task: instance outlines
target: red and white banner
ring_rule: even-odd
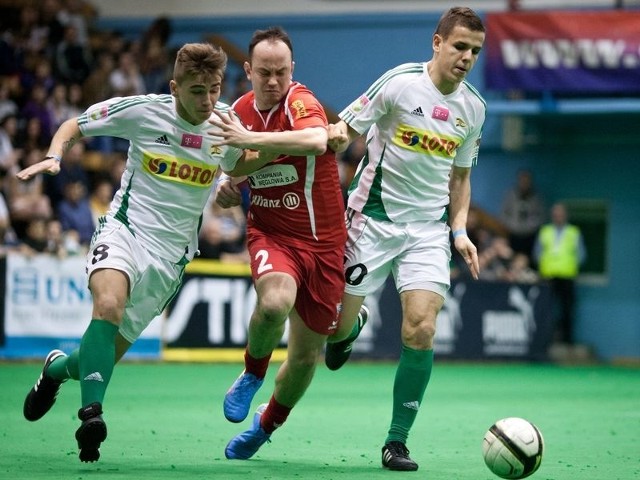
[[[544,91],[570,93],[640,93],[640,11],[608,11],[565,11],[523,12],[488,14],[486,18],[487,38],[485,48],[485,84],[488,89],[503,90]]]

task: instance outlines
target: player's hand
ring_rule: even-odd
[[[454,246],[464,259],[470,271],[473,278],[477,280],[479,276],[479,264],[476,246],[471,241],[467,235],[460,235],[454,239]]]
[[[217,139],[213,143],[214,146],[230,145],[239,148],[252,148],[251,142],[252,132],[246,129],[237,116],[231,111],[224,113],[214,110],[213,112],[215,115],[208,120],[210,124],[218,128],[220,130],[213,130],[206,132]]]
[[[328,133],[328,137],[327,146],[335,152],[342,152],[346,150],[350,142],[348,134],[343,127],[341,129],[341,124],[329,124],[327,129]]]
[[[234,182],[232,178],[221,180],[218,184],[216,188],[214,200],[221,208],[228,208],[240,205],[242,200],[241,192],[238,186]]]
[[[41,173],[52,175],[57,175],[60,171],[60,162],[53,158],[43,160],[20,171],[16,173],[16,176],[19,180],[26,181]]]

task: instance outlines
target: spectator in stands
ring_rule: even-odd
[[[62,226],[59,220],[55,219],[50,219],[46,225],[46,231],[47,245],[46,252],[56,256],[59,258],[63,258],[71,254],[79,253],[80,249],[77,233],[75,232],[71,232],[67,235],[64,234]]]
[[[25,64],[26,70],[22,74],[21,82],[24,88],[29,91],[37,84],[43,86],[46,92],[50,92],[56,84],[57,82],[52,70],[53,70],[51,59],[43,54],[39,54],[37,55],[30,55],[27,62]]]
[[[19,164],[13,166],[6,177],[7,199],[12,220],[14,223],[19,222],[27,223],[33,219],[47,219],[51,218],[53,212],[50,201],[44,191],[43,178],[42,174],[37,175],[27,181],[20,181],[15,176],[18,170],[40,162],[44,154],[42,150],[36,148],[26,151]],[[16,228],[20,235],[22,232],[20,228]]]
[[[77,115],[73,114],[71,106],[68,101],[68,89],[66,84],[62,83],[57,83],[53,88],[46,103],[52,117],[54,130],[57,130],[58,128],[64,121]]]
[[[530,265],[530,257],[522,253],[515,253],[513,257],[506,273],[506,280],[511,282],[531,284],[539,281],[539,277],[537,273]]]
[[[66,83],[77,83],[82,84],[89,75],[92,63],[92,55],[90,50],[87,45],[83,45],[78,38],[78,32],[76,27],[72,25],[68,25],[64,30],[64,38],[57,46],[55,52],[55,69],[57,78]]]
[[[20,45],[20,49],[27,53],[36,53],[43,52],[47,45],[49,32],[48,28],[40,23],[40,12],[36,5],[26,2],[20,11],[18,24],[14,25],[12,30],[15,38],[15,43]]]
[[[44,86],[40,84],[35,84],[29,94],[29,99],[20,111],[20,116],[28,120],[35,117],[40,121],[42,136],[45,143],[49,142],[52,136],[53,120],[50,112],[46,104],[48,96],[48,92]]]
[[[559,314],[555,321],[556,336],[555,340],[562,345],[570,347],[574,344],[573,331],[576,299],[575,290],[575,281],[586,258],[586,250],[580,228],[569,223],[567,209],[563,203],[555,203],[551,209],[551,223],[544,225],[540,230],[534,246],[534,254],[541,277],[550,283],[556,308]]]
[[[46,30],[47,38],[47,46],[48,54],[52,56],[58,43],[61,42],[64,36],[64,27],[58,18],[62,8],[60,0],[43,0],[40,2],[39,19],[39,25]]]
[[[480,273],[479,278],[484,280],[501,281],[511,281],[508,274],[514,255],[514,253],[509,244],[508,239],[502,236],[495,236],[488,247],[479,252],[478,257],[480,268]]]
[[[529,170],[520,170],[517,174],[517,180],[515,186],[506,192],[503,201],[500,218],[509,232],[509,244],[515,252],[531,255],[537,232],[545,219],[545,209],[543,200],[534,187],[533,176]]]
[[[90,187],[90,181],[89,176],[83,165],[83,161],[85,153],[85,144],[82,142],[77,142],[65,153],[64,160],[61,164],[59,175],[45,177],[46,185],[46,191],[54,208],[57,209],[58,205],[64,197],[65,187],[68,183],[78,181],[82,182],[88,191]]]
[[[140,69],[145,85],[145,90],[149,93],[169,93],[167,90],[168,81],[171,76],[171,71],[172,67],[167,43],[171,34],[171,25],[169,19],[165,17],[160,17],[155,20],[143,35],[141,42],[140,55]]]
[[[88,46],[89,42],[89,28],[88,24],[96,15],[95,9],[87,2],[80,0],[65,0],[63,5],[57,16],[61,24],[65,26],[72,26],[76,29],[78,42],[84,46]]]
[[[200,254],[198,258],[219,260],[223,262],[242,262],[248,264],[250,259],[248,252],[242,243],[235,241],[231,241],[225,237],[225,231],[224,222],[220,219],[215,217],[211,217],[203,224],[199,234],[199,243],[198,247]]]
[[[19,246],[19,251],[23,254],[29,256],[47,252],[48,245],[47,232],[47,220],[40,218],[32,218],[27,224],[24,235],[22,237]]]
[[[8,237],[8,233],[11,229],[11,223],[9,210],[3,195],[0,191],[0,256],[3,256],[6,252],[6,248]]]
[[[82,85],[82,95],[85,102],[90,105],[94,104],[112,97],[112,91],[110,83],[104,80],[109,78],[115,67],[113,56],[109,51],[100,51],[97,55],[96,65],[94,67],[88,77]]]
[[[0,178],[8,172],[18,163],[21,154],[20,150],[16,149],[15,145],[18,129],[17,118],[13,115],[8,115],[0,120]]]
[[[0,123],[10,116],[17,116],[19,109],[17,104],[11,97],[11,92],[9,86],[9,80],[5,77],[0,76]]]
[[[85,109],[87,105],[84,98],[83,93],[82,85],[75,83],[71,83],[68,88],[68,102],[71,116],[69,118],[80,115]]]
[[[79,240],[82,245],[88,245],[92,237],[95,227],[93,220],[93,215],[90,206],[86,188],[83,182],[79,180],[75,180],[66,184],[64,188],[64,199],[59,203],[57,213],[64,233],[72,231],[77,231]]]
[[[100,217],[104,216],[107,212],[114,194],[114,186],[111,180],[106,177],[100,177],[94,184],[90,194],[89,201],[93,221],[94,225],[98,225]]]
[[[146,90],[143,78],[139,70],[134,54],[130,51],[124,51],[119,54],[118,65],[111,74],[108,80],[114,96],[125,96],[146,94]]]
[[[15,145],[19,151],[24,152],[35,149],[42,149],[48,147],[47,138],[47,134],[42,129],[42,124],[39,118],[34,116],[26,120],[23,128],[18,133],[15,140]]]

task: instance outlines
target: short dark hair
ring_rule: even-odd
[[[481,19],[473,10],[467,7],[453,7],[444,13],[440,19],[434,33],[439,35],[444,39],[446,39],[457,25],[467,28],[472,31],[476,31],[485,32],[485,28]]]
[[[249,44],[248,52],[250,61],[255,47],[259,43],[265,40],[272,42],[281,41],[287,45],[293,57],[293,49],[291,39],[285,30],[279,26],[273,26],[263,30],[256,30],[253,35]]]
[[[174,67],[174,80],[179,83],[188,75],[193,76],[210,76],[219,73],[223,76],[227,65],[227,55],[221,47],[207,43],[187,43],[178,50]]]

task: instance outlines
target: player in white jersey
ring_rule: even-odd
[[[230,108],[219,100],[227,56],[221,48],[208,44],[187,44],[178,51],[170,86],[172,95],[151,95],[114,98],[90,107],[80,116],[62,124],[52,139],[48,154],[43,161],[17,173],[18,179],[27,180],[38,173],[58,174],[63,154],[84,136],[113,136],[128,139],[130,143],[125,171],[108,213],[101,218],[93,237],[87,257],[87,269],[93,301],[92,319],[82,337],[79,349],[68,355],[57,349],[49,353],[40,377],[25,399],[24,416],[31,421],[38,420],[52,407],[61,384],[70,378],[80,380],[82,403],[78,415],[82,423],[75,435],[81,462],[98,461],[100,443],[106,439],[107,431],[102,415],[102,403],[114,366],[146,327],[164,308],[178,290],[185,266],[197,253],[197,238],[204,206],[210,194],[217,168],[231,169],[244,153],[241,149],[225,146],[214,146],[208,133],[213,127],[208,121],[214,109],[225,111]]]
[[[325,362],[331,370],[339,369],[347,359],[363,322],[355,322],[365,297],[375,291],[393,274],[402,305],[402,351],[394,382],[392,420],[382,451],[382,465],[392,470],[416,471],[419,465],[410,458],[406,444],[409,432],[423,399],[431,373],[436,318],[450,284],[450,234],[452,230],[455,246],[467,263],[474,278],[478,276],[477,250],[466,234],[466,223],[470,200],[470,170],[476,161],[485,113],[485,104],[478,92],[464,80],[476,61],[484,42],[485,30],[480,18],[471,9],[455,7],[441,17],[432,39],[433,57],[429,62],[404,64],[386,72],[361,96],[340,113],[341,121],[330,129],[330,144],[336,151],[343,151],[351,140],[367,132],[367,151],[358,168],[350,189],[347,213],[348,238],[345,257],[346,286],[339,332],[327,344]]]

